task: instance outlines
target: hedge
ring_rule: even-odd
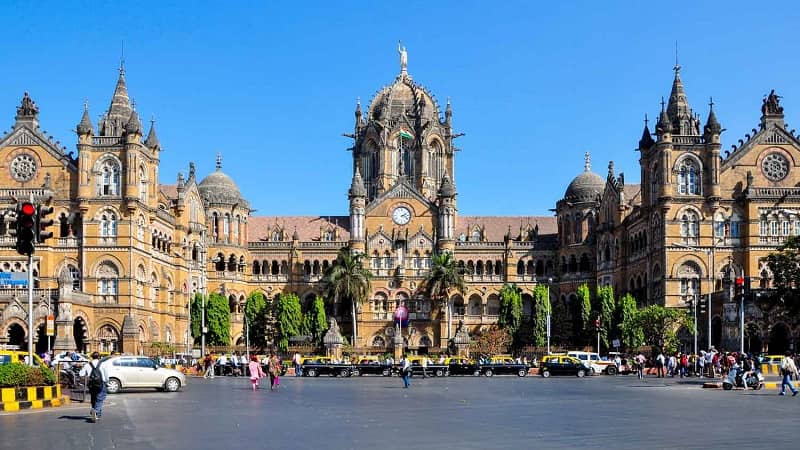
[[[13,387],[36,386],[51,385],[55,384],[55,377],[53,373],[50,369],[43,367],[31,367],[17,363],[0,365],[0,387]]]

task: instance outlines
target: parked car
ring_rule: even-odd
[[[447,376],[448,368],[445,364],[439,364],[428,357],[428,361],[426,371],[426,376],[433,376],[440,377]],[[422,376],[422,360],[423,356],[409,356],[408,358],[411,363],[411,376]],[[399,373],[399,366],[398,371]]]
[[[571,356],[559,355],[547,355],[542,358],[539,369],[540,375],[545,378],[555,375],[574,375],[580,378],[584,377],[591,370],[580,360]]]
[[[518,363],[515,359],[510,356],[493,356],[488,361],[480,365],[480,372],[484,375],[488,377],[495,375],[516,375],[520,377],[524,377],[527,376],[529,367],[527,364]]]
[[[108,369],[109,379],[107,386],[107,392],[111,394],[130,388],[155,388],[170,392],[177,391],[186,384],[185,375],[179,371],[157,366],[150,357],[121,355],[103,358],[100,363]]]
[[[445,365],[447,368],[447,375],[460,375],[479,376],[481,373],[479,366],[476,362],[463,357],[450,357],[445,359]]]
[[[28,351],[8,350],[0,350],[0,365],[4,364],[17,363],[23,363],[28,356]],[[35,352],[33,355],[33,366],[46,366],[41,358]]]
[[[392,372],[392,367],[379,361],[377,357],[361,357],[354,366],[353,371],[353,376],[372,375],[390,376]]]
[[[574,351],[568,351],[567,355],[581,360],[584,364],[590,368],[593,374],[604,373],[610,375],[617,375],[618,370],[613,360],[603,359],[598,355],[600,354],[594,352]]]
[[[328,357],[321,357],[306,357],[301,360],[301,365],[303,376],[310,377],[316,377],[323,375],[348,377],[353,374],[353,366],[349,364],[339,363],[334,363],[332,359]]]

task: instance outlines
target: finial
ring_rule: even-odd
[[[151,128],[154,124],[155,122],[155,116],[153,112],[151,115],[151,121],[150,119],[151,124]]]
[[[124,40],[122,40],[121,45],[120,65],[119,69],[120,75],[124,75],[124,61],[125,63],[124,56]]]
[[[660,101],[661,107],[662,113],[665,109],[665,103],[663,95],[661,98],[661,103]]]
[[[361,104],[360,101],[360,96],[358,96],[357,99],[357,106],[361,107],[360,106]]]
[[[646,113],[645,115],[644,122],[645,123],[645,127],[648,127],[649,123],[648,117]]]
[[[590,170],[590,153],[586,151],[584,156],[585,158],[584,170],[585,172],[589,172]]]
[[[136,101],[134,97],[131,102],[131,107],[134,112],[136,109]]]
[[[88,98],[86,98],[84,104],[84,111],[88,111],[89,107],[89,102]]]
[[[714,104],[713,99],[713,97],[710,97],[709,103],[710,109],[713,109]]]
[[[217,153],[216,166],[216,170],[221,170],[222,164],[222,159],[221,152],[219,152]]]
[[[608,168],[608,170],[609,176],[613,176],[614,172],[614,165],[613,161],[609,161]]]
[[[675,46],[675,65],[673,69],[676,73],[676,75],[678,74],[681,68],[678,61],[678,42],[676,39]]]

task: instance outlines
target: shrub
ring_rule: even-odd
[[[50,369],[43,367],[31,367],[16,363],[11,364],[0,365],[0,387],[13,387],[36,386],[51,385],[55,384],[55,377],[53,373]]]

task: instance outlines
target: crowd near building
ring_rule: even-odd
[[[800,140],[785,122],[780,97],[773,92],[753,102],[753,119],[761,118],[752,130],[727,130],[728,145],[723,146],[723,129],[710,102],[702,115],[690,106],[677,65],[671,91],[653,128],[646,122],[638,142],[641,184],[629,184],[610,162],[603,176],[592,171],[589,154],[574,164],[578,173],[555,203],[555,215],[512,217],[459,215],[457,183],[479,183],[457,177],[455,162],[459,133],[449,99],[443,109],[432,93],[409,74],[403,48],[399,75],[379,91],[364,111],[358,101],[354,114],[351,186],[341,186],[349,199],[342,216],[264,216],[252,214],[248,200],[224,171],[222,155],[216,154],[216,171],[203,176],[189,163],[188,175],[177,174],[175,184],[158,184],[162,149],[153,120],[146,129],[127,91],[126,71],[121,66],[110,104],[95,124],[87,104],[77,125],[77,152],[68,151],[40,126],[40,108],[25,92],[11,127],[0,139],[0,253],[0,272],[34,272],[34,330],[27,329],[26,290],[14,285],[0,287],[0,345],[22,346],[33,332],[38,352],[46,348],[45,319],[50,312],[56,316],[55,348],[140,353],[155,341],[182,346],[189,342],[189,301],[195,293],[219,292],[229,298],[233,344],[243,344],[243,307],[250,292],[261,291],[270,301],[286,291],[297,294],[304,302],[322,293],[321,277],[344,245],[362,254],[374,277],[369,300],[357,310],[358,346],[383,353],[392,347],[395,330],[391,314],[401,303],[409,309],[409,326],[403,337],[411,352],[439,351],[456,333],[450,324],[461,320],[471,335],[497,322],[502,284],[515,283],[523,292],[524,315],[532,314],[534,287],[547,283],[554,308],[571,309],[579,286],[613,286],[616,294],[631,293],[640,305],[657,304],[680,308],[711,296],[711,342],[720,348],[738,349],[739,302],[733,296],[733,280],[742,276],[751,290],[745,307],[746,349],[780,351],[794,347],[800,328],[760,300],[771,292],[772,275],[764,259],[790,236],[800,235]],[[31,199],[55,207],[55,237],[36,248],[32,268],[16,251],[7,224],[16,199]],[[452,295],[452,320],[419,289],[434,253],[451,252],[464,273],[467,291]],[[329,303],[329,311],[349,334],[351,307]],[[706,342],[706,330],[700,317],[700,342]],[[692,339],[688,329],[680,337]]]

